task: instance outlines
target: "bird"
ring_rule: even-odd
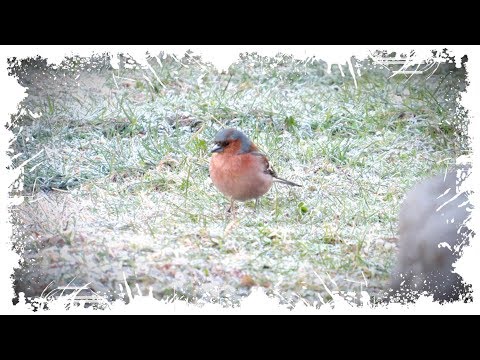
[[[454,271],[453,264],[460,258],[462,247],[469,244],[469,239],[473,234],[467,223],[471,209],[467,191],[459,192],[456,186],[457,172],[460,176],[460,183],[467,177],[470,166],[457,165],[455,170],[426,179],[415,185],[407,194],[402,204],[398,218],[399,224],[399,249],[396,266],[390,275],[390,289],[386,301],[415,301],[420,293],[425,293],[440,303],[455,301],[462,299],[469,300],[471,292],[471,285],[465,283],[460,275]]]
[[[224,195],[230,199],[230,207],[228,211],[234,214],[234,200],[243,202],[248,200],[255,199],[255,210],[257,207],[258,199],[269,191],[274,181],[291,186],[301,187],[303,186],[279,177],[270,164],[266,155],[259,151],[258,147],[242,132],[234,128],[228,128],[218,131],[213,140],[214,146],[210,151],[212,155],[210,160],[209,169],[210,177],[215,187]]]

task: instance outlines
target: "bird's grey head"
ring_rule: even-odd
[[[229,146],[233,142],[239,140],[241,145],[240,149],[240,153],[244,153],[248,152],[252,144],[248,137],[245,134],[238,130],[233,128],[226,128],[228,129],[223,129],[218,132],[215,136],[213,141],[215,145],[211,152],[212,153],[218,153],[223,152],[225,148]]]

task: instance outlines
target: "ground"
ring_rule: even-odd
[[[12,195],[24,195],[24,201],[10,210],[15,232],[11,243],[24,260],[14,274],[16,293],[24,292],[27,297],[39,297],[45,290],[67,285],[85,286],[112,299],[124,298],[126,286],[146,294],[151,289],[155,298],[179,298],[194,302],[214,301],[229,305],[248,295],[253,287],[261,287],[291,304],[301,301],[311,304],[331,300],[330,291],[350,292],[354,298],[364,289],[375,302],[387,288],[397,249],[397,214],[404,195],[420,179],[451,167],[458,156],[470,153],[466,132],[467,114],[457,103],[466,86],[466,72],[450,64],[441,64],[438,69],[413,76],[393,75],[390,69],[357,59],[360,73],[355,82],[345,66],[343,75],[336,66],[329,73],[323,61],[300,62],[284,55],[269,59],[246,53],[224,73],[189,53],[180,59],[163,53],[149,59],[149,67],[141,67],[127,57],[119,70],[111,68],[107,54],[88,59],[78,57],[68,58],[61,64],[49,64],[44,58],[13,59],[9,69],[28,93],[19,116],[9,125],[16,137],[11,149],[13,168],[28,160],[20,180],[13,186]],[[209,152],[215,132],[226,126],[240,128],[268,155],[279,176],[304,185],[299,189],[277,184],[262,199],[256,212],[253,201],[239,204],[235,222],[227,211],[229,201],[213,187],[208,174]]]

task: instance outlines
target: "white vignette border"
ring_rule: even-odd
[[[352,74],[355,82],[355,75],[350,58],[364,59],[377,50],[409,54],[413,50],[418,59],[428,59],[432,57],[432,49],[440,53],[446,48],[458,65],[463,55],[468,55],[467,69],[469,85],[462,97],[461,104],[469,111],[470,122],[468,130],[472,147],[472,172],[468,179],[468,189],[472,191],[471,202],[474,207],[470,223],[471,229],[478,235],[479,214],[474,205],[480,204],[478,200],[480,183],[478,172],[478,127],[480,110],[480,46],[474,45],[359,45],[353,46],[329,45],[148,45],[4,45],[0,47],[0,109],[3,120],[0,130],[0,142],[1,146],[0,165],[2,172],[0,178],[1,198],[0,205],[0,232],[3,236],[4,241],[0,242],[0,314],[32,314],[31,307],[21,303],[13,305],[12,301],[14,294],[11,277],[13,269],[18,263],[19,257],[11,248],[12,226],[9,220],[9,208],[20,200],[9,198],[9,187],[18,177],[20,169],[6,171],[11,162],[10,156],[6,153],[13,135],[4,125],[10,121],[11,115],[16,113],[20,102],[26,96],[25,89],[20,86],[14,77],[7,75],[7,59],[11,57],[21,58],[39,55],[48,59],[49,63],[58,64],[68,55],[89,56],[100,53],[124,53],[141,62],[145,59],[147,53],[156,54],[162,51],[181,56],[189,49],[220,69],[227,69],[230,64],[238,59],[238,54],[246,52],[255,52],[263,56],[274,56],[279,53],[292,55],[297,59],[303,60],[313,57],[327,62],[329,68],[334,65],[341,66]],[[200,307],[178,300],[170,302],[156,300],[151,295],[130,297],[129,305],[119,301],[110,305],[108,310],[98,310],[94,313],[149,314],[412,314],[480,314],[480,304],[476,298],[480,292],[480,263],[475,255],[480,253],[480,243],[472,241],[470,246],[465,248],[463,256],[456,264],[456,268],[466,282],[472,284],[474,301],[466,304],[459,302],[441,305],[433,302],[430,298],[421,298],[416,304],[409,306],[394,304],[387,307],[353,306],[338,296],[334,302],[334,307],[323,306],[319,309],[308,307],[300,303],[292,310],[280,304],[278,299],[268,297],[259,289],[243,300],[240,307],[232,308],[224,308],[215,304],[205,304]],[[75,307],[67,311],[63,300],[55,304],[49,304],[50,309],[45,313],[92,313],[83,307]]]

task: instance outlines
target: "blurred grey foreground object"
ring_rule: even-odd
[[[459,192],[457,186],[461,184],[470,173],[471,169],[470,165],[461,165],[445,175],[441,174],[417,184],[407,195],[402,205],[399,216],[399,252],[395,271],[392,273],[390,286],[394,297],[388,300],[413,301],[417,299],[420,293],[433,296],[434,300],[439,302],[460,300],[471,301],[471,285],[465,284],[461,276],[455,272],[452,265],[462,254],[462,248],[467,245],[473,233],[464,223],[470,217],[471,207],[468,197],[468,191]]]

